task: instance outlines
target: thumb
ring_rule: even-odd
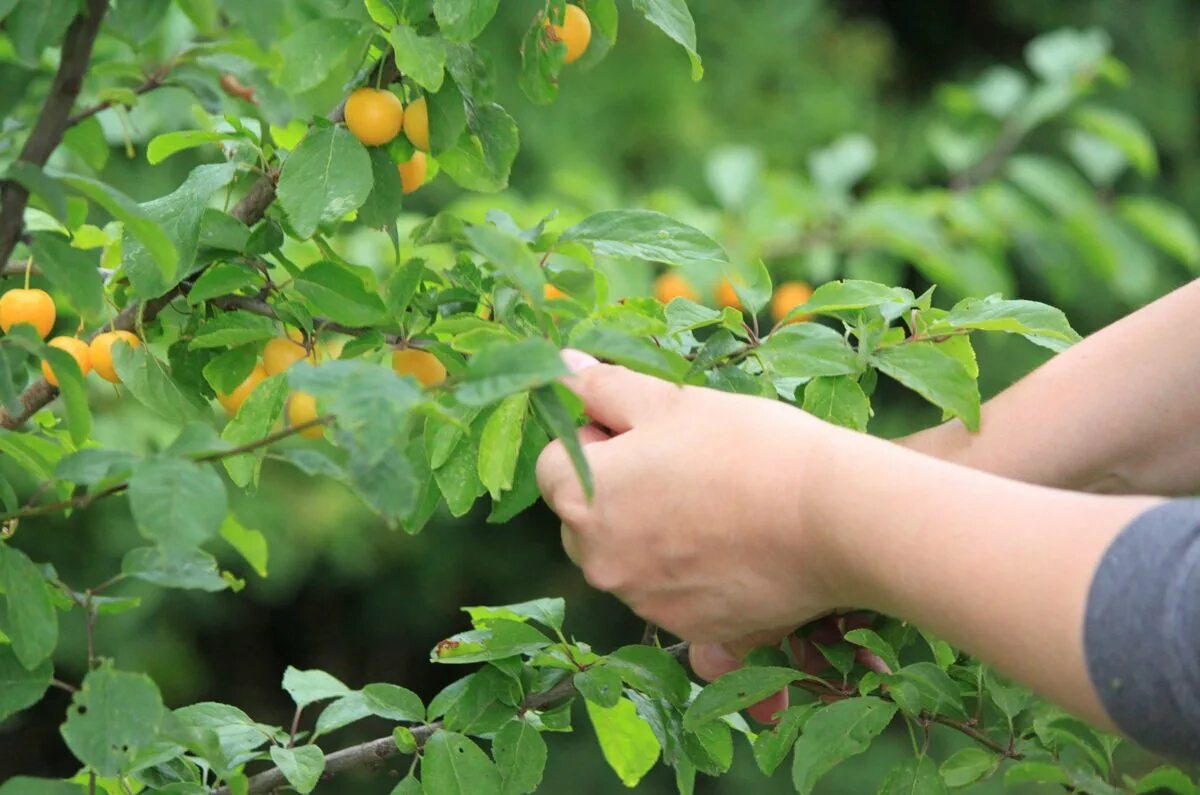
[[[565,349],[562,353],[563,360],[572,374],[563,378],[562,382],[582,399],[586,413],[591,419],[615,433],[627,432],[678,393],[678,388],[666,381],[632,371],[622,366],[602,364],[592,356],[577,350]]]

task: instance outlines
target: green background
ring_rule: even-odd
[[[536,3],[506,0],[483,42],[496,59],[500,99],[521,126],[522,148],[506,195],[468,197],[443,178],[428,186],[408,204],[415,216],[453,205],[469,215],[500,205],[526,223],[557,207],[567,216],[620,206],[653,206],[700,225],[742,256],[768,252],[775,273],[811,279],[841,275],[849,265],[838,253],[832,263],[815,259],[804,240],[807,205],[797,198],[813,151],[849,133],[863,133],[875,143],[879,158],[859,191],[945,186],[949,177],[928,143],[928,133],[953,102],[947,84],[973,81],[996,63],[1022,68],[1023,48],[1037,34],[1064,27],[1104,29],[1133,77],[1125,90],[1105,93],[1105,103],[1138,117],[1160,147],[1157,176],[1123,175],[1117,190],[1166,196],[1193,215],[1200,210],[1200,5],[1186,0],[1142,2],[1059,0],[825,2],[821,0],[691,0],[707,76],[692,84],[684,54],[632,13],[623,13],[619,43],[611,56],[590,71],[568,70],[556,105],[532,107],[516,88],[517,46]],[[279,683],[285,665],[326,669],[354,687],[373,681],[401,682],[428,699],[457,674],[426,662],[434,642],[467,626],[458,605],[507,603],[549,594],[568,598],[568,627],[604,649],[638,638],[642,625],[613,598],[590,591],[560,552],[556,519],[540,506],[506,527],[484,525],[482,510],[459,521],[439,519],[416,538],[389,531],[340,486],[269,464],[258,494],[239,498],[238,515],[270,540],[270,576],[259,580],[231,555],[226,563],[249,580],[244,592],[208,595],[125,584],[122,593],[142,593],[143,608],[101,622],[96,645],[124,669],[150,672],[172,707],[205,699],[236,704],[263,722],[287,723],[292,711]],[[1129,291],[1086,269],[1042,274],[1037,256],[1005,263],[1012,294],[1062,305],[1082,333],[1092,330],[1188,278],[1185,268],[1160,259],[1140,290]],[[21,526],[23,548],[35,559],[53,558],[68,582],[98,582],[114,571],[137,535],[123,502],[105,502],[76,519],[31,521]],[[137,158],[125,157],[122,128],[112,113],[103,118],[114,148],[103,178],[142,201],[172,190],[196,161],[180,156],[152,170],[139,146],[157,133],[190,125],[189,95],[167,89],[148,98],[128,119]],[[67,696],[55,690],[39,706],[0,725],[0,774],[62,775],[74,764],[58,736]],[[553,735],[544,792],[607,793],[622,789],[603,763],[580,711],[573,735]],[[151,449],[171,438],[172,429],[95,383],[96,437],[107,443]],[[886,771],[907,753],[907,738],[898,733],[824,780],[821,793],[873,792]],[[983,388],[992,393],[1037,364],[1041,355],[1022,344],[980,342]],[[697,792],[790,792],[787,765],[768,783],[741,750],[733,772],[720,781],[702,780]],[[936,411],[898,393],[882,399],[873,430],[889,436],[938,421]],[[388,792],[394,779],[386,771],[361,771],[321,785],[319,792]],[[63,679],[82,677],[83,628],[68,623],[56,664]],[[1061,129],[1034,134],[1021,150],[1058,152]],[[334,735],[339,746],[386,732],[368,721]],[[745,203],[722,208],[721,192],[740,177],[749,179]],[[618,290],[646,290],[648,269],[613,276]],[[341,242],[369,257],[383,242],[375,232]],[[659,770],[638,788],[647,793],[674,791],[667,772]],[[921,274],[894,262],[891,277],[923,289]],[[733,177],[712,179],[714,163],[730,163]],[[960,739],[934,730],[934,742],[951,749]]]

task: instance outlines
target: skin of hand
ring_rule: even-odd
[[[1200,364],[1195,335],[1189,331],[1200,314],[1200,280],[1196,280],[1105,328],[1062,353],[984,405],[980,433],[971,433],[957,420],[898,440],[910,449],[1004,477],[1047,486],[1100,493],[1186,495],[1200,491],[1200,401],[1186,397],[1200,394]]]
[[[874,610],[915,622],[1098,725],[1110,725],[1087,676],[1083,653],[1083,617],[1090,580],[1110,540],[1155,500],[1074,494],[1018,483],[920,455],[885,441],[832,426],[783,403],[696,387],[680,387],[567,350],[563,356],[573,373],[564,383],[580,396],[593,423],[580,431],[596,488],[589,503],[561,442],[549,444],[537,463],[538,483],[547,502],[563,521],[563,546],[591,586],[613,593],[642,617],[693,643],[691,659],[697,674],[710,679],[736,667],[745,650],[778,641],[799,626],[845,605]],[[761,720],[785,705],[784,696],[775,696],[752,713]]]

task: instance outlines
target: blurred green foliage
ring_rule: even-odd
[[[623,18],[617,57],[565,77],[555,106],[534,108],[519,95],[517,43],[533,12],[531,4],[506,1],[484,40],[497,59],[499,97],[520,125],[523,141],[509,191],[498,197],[467,196],[442,178],[409,204],[414,216],[451,206],[471,218],[499,206],[528,224],[555,208],[568,220],[594,210],[636,205],[667,211],[715,235],[737,259],[764,258],[776,274],[818,283],[846,275],[922,287],[936,280],[950,297],[996,291],[1059,304],[1082,332],[1095,329],[1196,274],[1200,256],[1184,234],[1162,229],[1166,211],[1152,201],[1167,201],[1193,216],[1200,207],[1200,6],[1188,0],[1123,1],[833,2],[826,0],[692,0],[707,75],[693,84],[680,51],[631,14]],[[143,588],[143,609],[107,619],[99,643],[121,651],[122,667],[150,672],[171,705],[209,698],[239,704],[263,720],[286,723],[291,713],[277,685],[285,664],[325,668],[351,683],[387,679],[431,696],[451,675],[427,664],[428,648],[463,621],[458,604],[511,602],[544,594],[566,595],[590,642],[615,646],[637,637],[640,625],[613,599],[589,591],[560,553],[556,520],[540,509],[503,528],[482,525],[482,516],[439,520],[418,538],[389,532],[342,487],[269,465],[259,492],[236,507],[245,522],[269,536],[271,576],[252,580],[241,594],[181,594]],[[192,125],[191,95],[164,89],[127,114],[99,115],[109,147],[102,177],[141,200],[173,190],[195,162],[183,156],[151,169],[142,155],[145,142],[159,133]],[[54,557],[71,581],[97,581],[114,569],[136,533],[123,506],[108,505],[76,518],[43,522],[25,545],[33,558]],[[0,727],[0,772],[57,773],[69,762],[56,733],[67,698],[60,693]],[[545,792],[608,793],[617,789],[580,720],[577,736],[555,736]],[[174,430],[97,389],[94,404],[97,439],[150,450],[167,443]],[[1009,111],[1066,61],[1094,56],[1083,76],[1070,75],[1071,104],[1026,131]],[[906,751],[907,739],[898,735],[864,761],[831,774],[819,792],[868,792]],[[1000,341],[980,347],[987,392],[1009,383],[1040,361],[1028,348]],[[786,771],[769,785],[745,758],[731,774],[702,792],[789,792]],[[937,420],[936,414],[897,397],[875,430],[895,434]],[[974,179],[971,163],[1002,142],[996,189],[965,197],[954,188]],[[168,35],[139,43],[137,57],[154,64],[195,31],[174,11]],[[369,771],[324,785],[327,792],[386,792],[391,784]],[[79,678],[83,633],[69,626],[58,664],[65,677]],[[266,44],[320,0],[289,3],[283,19],[256,19]],[[612,275],[615,291],[645,293],[654,273],[645,268]],[[1024,48],[1038,34],[1064,29],[1057,53],[1029,57]],[[337,242],[346,255],[371,255],[387,242],[366,235]],[[7,116],[6,98],[22,75],[0,74],[0,111]],[[674,791],[660,770],[638,789],[648,793]],[[951,749],[962,739],[934,730],[933,742]]]

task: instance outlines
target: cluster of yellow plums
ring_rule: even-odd
[[[89,342],[74,336],[57,336],[47,342],[51,346],[66,351],[75,359],[83,376],[93,370],[108,382],[119,383],[120,379],[115,370],[112,357],[112,347],[119,340],[123,340],[133,347],[138,347],[141,343],[138,337],[130,331],[118,330],[99,333]],[[43,340],[50,334],[57,318],[56,308],[50,295],[45,290],[25,288],[9,290],[0,297],[0,328],[6,333],[15,326],[23,323],[32,326]],[[44,377],[52,386],[58,386],[58,380],[48,361],[43,361],[41,366]]]
[[[389,90],[364,87],[354,91],[347,100],[344,114],[347,127],[360,142],[368,146],[384,146],[392,142],[402,131],[416,149],[411,158],[397,165],[403,193],[408,195],[420,188],[425,181],[428,168],[426,152],[429,148],[429,125],[427,100],[423,97],[414,100],[405,107],[399,98]]]
[[[775,322],[782,322],[795,308],[807,303],[813,293],[813,289],[807,282],[797,281],[784,281],[777,286],[772,296],[770,307],[771,315]],[[659,276],[654,283],[654,292],[657,299],[665,304],[676,298],[683,298],[695,302],[700,302],[699,292],[685,277],[672,270]],[[742,305],[729,278],[724,278],[716,285],[714,296],[716,303],[723,307],[732,307],[741,311]],[[789,322],[804,322],[811,319],[810,315],[801,314],[791,318]]]

